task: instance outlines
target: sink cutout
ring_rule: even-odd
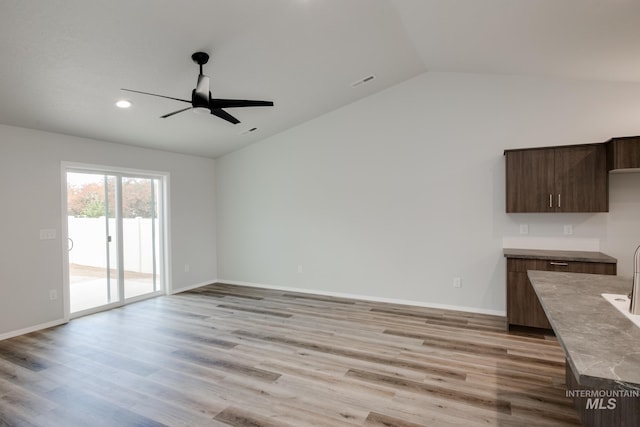
[[[602,293],[602,297],[610,303],[630,320],[637,326],[640,327],[640,315],[634,315],[629,312],[630,301],[627,295],[619,294],[608,294]]]

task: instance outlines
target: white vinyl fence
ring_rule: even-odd
[[[107,237],[106,218],[84,218],[69,216],[68,221],[68,234],[73,243],[73,248],[69,253],[69,263],[102,268],[107,268]],[[152,226],[155,227],[155,246],[156,254],[159,253],[158,232],[158,219],[139,218],[123,218],[123,227],[124,245],[123,249],[124,261],[124,270],[143,273],[153,273],[153,241]],[[112,237],[112,241],[109,245],[110,268],[115,268],[117,263],[116,250],[116,232],[115,219],[109,217],[109,233]],[[68,245],[71,249],[71,241]]]

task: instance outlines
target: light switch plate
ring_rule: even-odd
[[[54,229],[41,229],[40,232],[40,240],[48,240],[55,239],[56,237],[56,230]]]

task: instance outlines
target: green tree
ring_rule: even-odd
[[[75,216],[84,216],[97,217],[105,215],[104,205],[104,185],[101,183],[89,183],[81,185],[69,185],[67,189],[68,209],[68,215]]]
[[[156,189],[149,179],[129,178],[124,178],[122,182],[122,213],[124,218],[133,218],[138,217],[149,218],[156,215],[153,199],[157,200]],[[73,216],[99,217],[105,215],[105,190],[103,182],[94,182],[77,185],[69,185],[67,189],[68,203],[68,215]],[[108,208],[108,217],[115,218],[115,177],[109,177],[107,186]],[[152,199],[152,190],[154,195]]]
[[[86,203],[82,212],[82,215],[88,217],[93,218],[97,218],[105,215],[105,210],[104,201],[99,199],[100,198],[96,197],[90,200]]]

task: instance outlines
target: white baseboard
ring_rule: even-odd
[[[285,291],[336,297],[343,298],[395,304],[430,308],[434,308],[497,316],[506,317],[506,311],[485,309],[481,308],[440,304],[409,300],[397,299],[345,293],[320,290],[314,290],[291,287],[287,287],[272,285],[219,279],[215,282],[233,285],[244,286]]]
[[[211,279],[213,280],[198,283],[175,289],[173,289],[167,294],[170,295],[176,294],[178,293],[188,291],[194,289],[214,283],[219,282],[221,281],[217,279]]]
[[[22,329],[5,333],[0,335],[0,341],[22,335],[26,334],[40,330],[45,329],[67,323],[67,320],[63,319],[59,319],[57,320]]]
[[[484,309],[480,308],[440,304],[417,301],[388,298],[328,291],[320,290],[314,290],[292,287],[288,287],[230,280],[218,279],[198,283],[177,289],[172,290],[169,294],[174,294],[194,289],[214,283],[223,283],[233,285],[302,293],[368,301],[388,303],[411,306],[443,309],[499,316],[506,316],[506,311]],[[67,323],[66,319],[59,319],[54,321],[49,322],[18,330],[0,334],[0,341],[40,330],[45,329]]]

